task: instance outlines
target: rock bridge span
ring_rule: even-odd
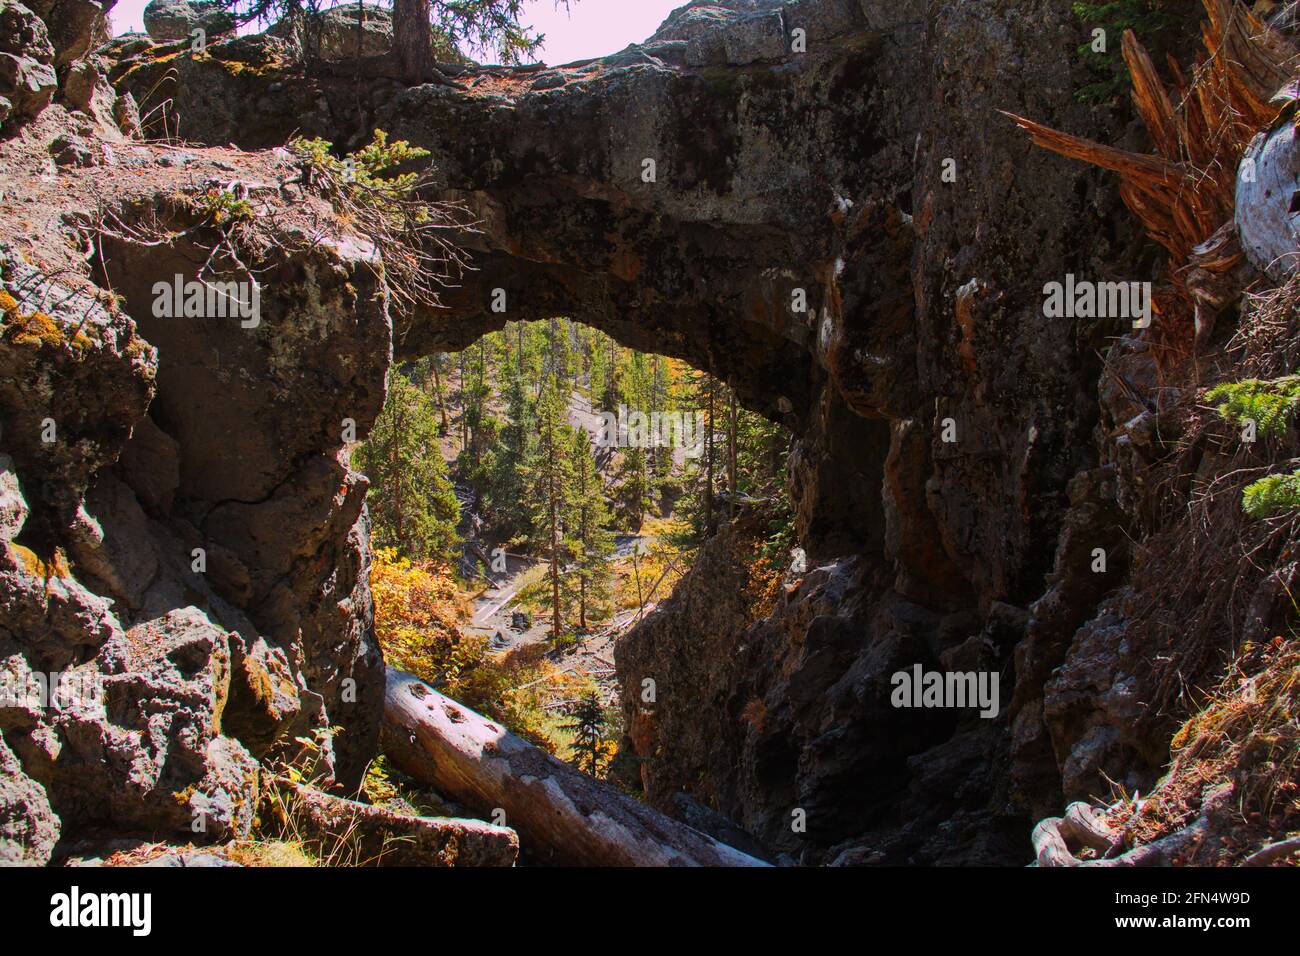
[[[460,68],[444,82],[407,87],[376,77],[282,75],[271,69],[234,69],[219,44],[208,59],[141,60],[125,68],[122,82],[143,97],[167,95],[187,137],[249,148],[280,145],[290,129],[353,148],[377,128],[431,151],[432,195],[465,203],[481,231],[462,237],[474,264],[444,296],[445,310],[426,310],[394,329],[398,356],[459,349],[508,321],[567,316],[601,328],[629,346],[680,357],[729,381],[747,405],[798,428],[807,426],[826,377],[844,351],[844,294],[836,278],[850,260],[872,257],[904,280],[911,250],[896,222],[910,195],[915,119],[874,109],[877,85],[906,45],[891,33],[916,32],[886,4],[741,3],[739,12],[716,5],[679,10],[650,41],[611,57],[557,68]],[[849,310],[865,309],[855,347],[882,363],[903,354],[905,288],[877,302],[859,302],[850,282]],[[791,53],[791,37],[804,30],[807,53]],[[900,378],[903,369],[876,368],[871,378]],[[504,313],[490,308],[498,288],[507,294]],[[793,290],[803,290],[807,310],[795,312]],[[894,235],[872,234],[890,217]]]

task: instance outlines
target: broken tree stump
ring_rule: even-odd
[[[519,832],[523,846],[546,861],[564,865],[605,866],[768,866],[764,862],[717,841],[629,797],[607,783],[585,775],[531,745],[498,724],[445,697],[416,678],[389,667],[384,713],[383,750],[400,770],[499,823]]]

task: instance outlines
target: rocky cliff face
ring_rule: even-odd
[[[321,245],[291,241],[312,228],[310,204],[286,191],[282,154],[131,147],[130,162],[187,176],[252,182],[293,253],[267,254],[269,312],[255,331],[158,321],[147,312],[152,282],[194,262],[194,247],[173,234],[162,247],[141,243],[141,223],[169,220],[164,173],[108,203],[125,226],[89,259],[126,305],[96,313],[102,342],[76,357],[47,345],[7,347],[3,439],[13,514],[6,601],[31,601],[2,624],[18,666],[88,666],[121,679],[121,704],[106,723],[65,727],[43,715],[0,710],[5,746],[66,823],[111,815],[123,786],[227,805],[237,830],[238,775],[300,727],[342,726],[331,760],[339,780],[351,780],[373,747],[378,673],[364,573],[364,482],[340,457],[342,420],[365,430],[381,403],[388,359],[461,348],[508,321],[568,314],[636,347],[679,356],[728,380],[745,402],[796,432],[790,484],[808,564],[760,621],[744,599],[741,527],[714,539],[671,601],[624,639],[617,654],[632,753],[648,797],[668,810],[682,790],[734,819],[775,849],[807,862],[1017,862],[1026,858],[1029,812],[1105,790],[1104,777],[1145,786],[1164,756],[1161,746],[1123,738],[1127,709],[1145,697],[1117,657],[1090,677],[1082,671],[1123,619],[1097,605],[1123,575],[1122,510],[1092,434],[1100,418],[1097,349],[1116,323],[1046,319],[1040,290],[1047,281],[1133,269],[1136,247],[1105,179],[1032,148],[995,110],[1006,109],[1083,133],[1101,134],[1109,117],[1077,104],[1079,27],[1066,1],[990,0],[954,5],[872,0],[688,3],[647,42],[607,58],[549,69],[446,66],[443,82],[408,88],[384,79],[304,74],[274,36],[214,42],[205,54],[120,40],[101,51],[117,92],[192,141],[268,150],[292,128],[351,148],[378,127],[430,150],[438,197],[464,202],[479,226],[463,238],[474,262],[437,309],[391,321],[364,246],[339,234]],[[1002,702],[996,718],[892,707],[890,676],[914,667],[999,674]],[[70,746],[80,762],[147,752],[150,760],[110,759],[87,807],[62,776]],[[46,416],[77,439],[47,449],[32,437]],[[1094,577],[1079,557],[1112,548],[1110,570]],[[189,551],[204,546],[210,565],[201,580],[187,571]],[[59,546],[72,558],[67,574],[48,563]],[[54,324],[65,337],[74,317],[54,309]]]
[[[333,213],[317,199],[285,193],[279,185],[299,172],[286,156],[150,146],[126,139],[111,117],[115,96],[107,92],[104,115],[66,95],[0,145],[5,178],[0,246],[0,476],[4,514],[0,576],[0,753],[5,779],[0,841],[7,861],[44,862],[59,838],[97,824],[181,841],[247,835],[255,811],[260,761],[298,756],[301,738],[318,738],[321,779],[353,786],[375,751],[383,683],[366,579],[365,480],[347,468],[345,426],[364,433],[382,405],[391,338],[386,292],[371,244],[338,228],[320,229]],[[217,277],[247,275],[217,247],[221,239],[185,199],[234,179],[267,232],[243,254],[266,286],[257,323],[165,315],[156,284],[188,281],[209,255]],[[41,20],[14,3],[9,11],[39,33]],[[81,59],[67,67],[99,78],[100,61]]]

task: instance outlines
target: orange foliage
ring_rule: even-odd
[[[414,564],[391,549],[379,549],[374,555],[371,567],[370,582],[375,608],[376,635],[388,663],[439,687],[455,682],[465,668],[473,665],[481,655],[482,643],[467,639],[458,626],[468,614],[448,570],[429,564]]]
[[[580,677],[561,673],[545,659],[547,648],[541,644],[521,647],[504,654],[491,653],[484,637],[462,633],[461,624],[471,616],[448,568],[430,563],[415,564],[392,549],[378,549],[372,560],[370,580],[375,609],[376,635],[388,664],[418,677],[469,708],[504,723],[510,730],[553,753],[556,745],[545,733],[544,699],[586,684]]]

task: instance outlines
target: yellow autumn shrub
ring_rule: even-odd
[[[375,610],[376,635],[388,663],[442,689],[452,686],[464,669],[473,666],[482,655],[482,642],[468,638],[459,629],[467,613],[449,570],[433,564],[415,564],[392,549],[380,549],[375,552],[371,566],[370,581]]]
[[[484,637],[464,633],[460,627],[471,615],[449,567],[431,563],[414,563],[391,549],[377,549],[372,558],[370,581],[375,610],[375,633],[389,665],[418,677],[471,709],[500,722],[514,732],[554,753],[557,741],[544,706],[552,696],[568,692],[577,678],[561,672],[546,660],[544,646],[532,645],[501,654],[491,653]]]

